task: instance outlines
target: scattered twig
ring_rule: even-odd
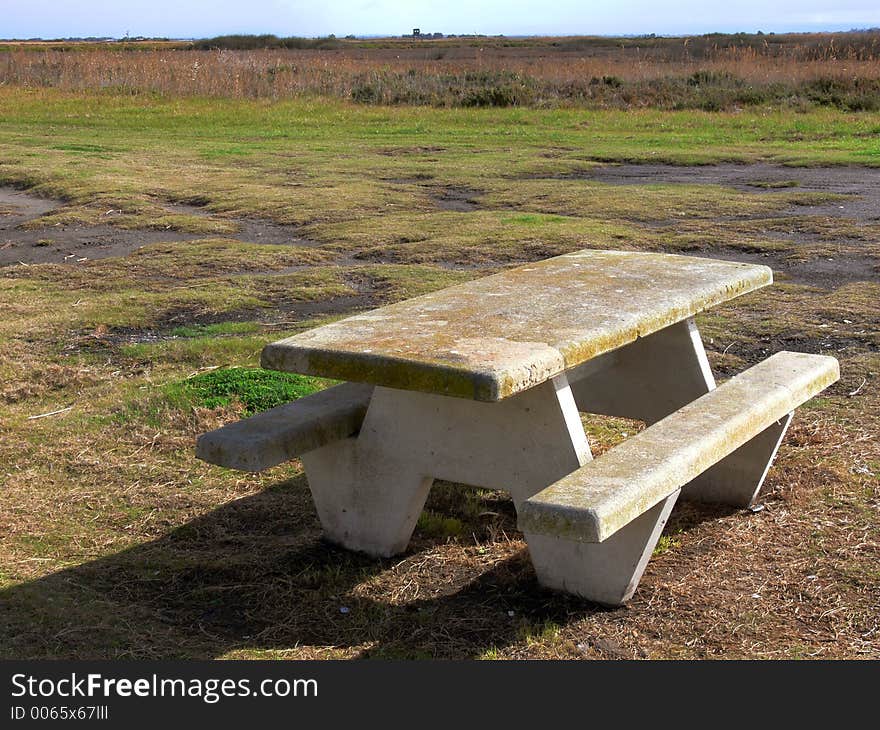
[[[860,384],[856,389],[852,391],[847,394],[850,398],[858,394],[866,383],[866,378],[863,378],[862,382]]]
[[[175,291],[175,290],[196,288],[215,285],[215,282],[203,282],[199,283],[179,286],[175,287],[170,287],[169,291]]]
[[[76,626],[66,629],[55,634],[54,638],[57,639],[63,636],[74,632],[81,631],[89,631],[99,629],[103,627],[95,625],[97,626]]]
[[[206,366],[198,369],[188,374],[186,378],[191,378],[199,374],[199,373],[206,372],[218,369],[222,366],[216,365],[214,366]],[[236,366],[233,366],[229,369],[232,369]]]
[[[26,420],[33,420],[47,417],[63,413],[71,410],[73,407],[72,405],[67,407],[53,411],[36,415],[29,416]]]

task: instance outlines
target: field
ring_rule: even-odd
[[[669,96],[628,104],[619,91],[709,68],[730,88],[763,62],[758,54],[737,76],[732,60],[653,58],[637,78],[627,49],[568,57],[566,48],[492,45],[491,73],[518,74],[531,58],[533,78],[555,84],[551,72],[621,79],[603,99],[546,94],[508,103],[469,104],[441,89],[434,100],[355,97],[349,79],[371,72],[406,78],[411,54],[447,54],[417,64],[418,87],[443,75],[431,66],[474,54],[471,41],[314,49],[200,51],[189,48],[126,50],[0,48],[0,656],[7,658],[879,658],[880,572],[880,334],[880,116],[876,112],[877,60],[872,55],[848,76],[823,45],[811,59],[804,40],[787,56],[788,84],[804,90],[821,78],[846,78],[838,103],[821,96],[710,104]],[[583,248],[654,250],[768,263],[777,284],[697,317],[715,373],[723,379],[783,348],[832,354],[841,359],[842,381],[798,412],[754,511],[679,504],[631,604],[611,611],[539,588],[506,494],[437,483],[406,555],[379,561],[325,545],[298,461],[252,476],[195,461],[193,440],[204,430],[327,385],[323,381],[256,370],[263,344],[327,321],[516,265]],[[212,67],[224,58],[264,70],[270,55],[301,54],[320,67],[321,54],[340,84],[266,93],[249,77],[214,71],[215,88],[171,74],[146,77],[162,53],[175,68]],[[584,415],[595,453],[604,451],[641,425]],[[125,83],[102,84],[108,68],[118,70]]]
[[[29,87],[145,94],[277,99],[317,96],[346,99],[362,104],[415,105],[442,107],[555,107],[696,109],[714,111],[766,106],[802,111],[821,106],[850,111],[880,111],[880,31],[839,34],[717,34],[685,38],[535,38],[469,37],[432,40],[394,39],[352,40],[259,37],[222,37],[194,43],[156,42],[102,44],[0,43],[0,83]]]

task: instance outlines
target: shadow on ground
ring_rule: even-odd
[[[381,561],[324,544],[303,476],[223,505],[151,542],[0,591],[1,656],[8,658],[215,658],[241,649],[253,657],[266,650],[306,649],[307,657],[331,650],[344,655],[391,658],[474,657],[516,641],[550,623],[565,625],[605,610],[588,602],[543,590],[537,584],[525,549],[516,550],[482,570],[460,558],[436,563],[423,574],[403,570],[446,541],[416,536],[407,557]],[[412,600],[394,600],[389,596],[414,576],[424,584],[428,595]],[[718,515],[686,509],[674,529],[681,530]],[[370,582],[383,574],[390,579],[371,588]]]

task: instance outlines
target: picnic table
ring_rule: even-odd
[[[512,496],[540,583],[614,606],[630,599],[678,495],[747,507],[757,494],[795,408],[839,378],[837,362],[832,357],[780,352],[717,388],[693,315],[772,283],[772,270],[764,266],[670,254],[584,250],[523,266],[350,317],[267,345],[260,362],[266,368],[338,379],[345,383],[201,436],[197,454],[208,462],[255,471],[300,455],[326,538],[343,546],[382,557],[404,552],[434,479],[506,491]],[[580,417],[582,412],[644,420],[647,428],[594,460]]]

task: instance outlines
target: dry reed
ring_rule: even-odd
[[[79,91],[111,91],[120,93],[278,99],[318,95],[372,103],[448,106],[511,105],[542,106],[577,105],[605,107],[656,106],[667,108],[718,108],[754,104],[821,104],[859,110],[880,107],[880,49],[875,41],[836,48],[832,42],[791,44],[782,46],[716,45],[689,46],[687,40],[657,48],[635,44],[613,48],[566,44],[527,46],[431,43],[369,48],[352,45],[330,50],[267,49],[198,51],[171,47],[136,51],[107,48],[80,50],[29,49],[26,45],[8,47],[0,55],[0,84]]]

